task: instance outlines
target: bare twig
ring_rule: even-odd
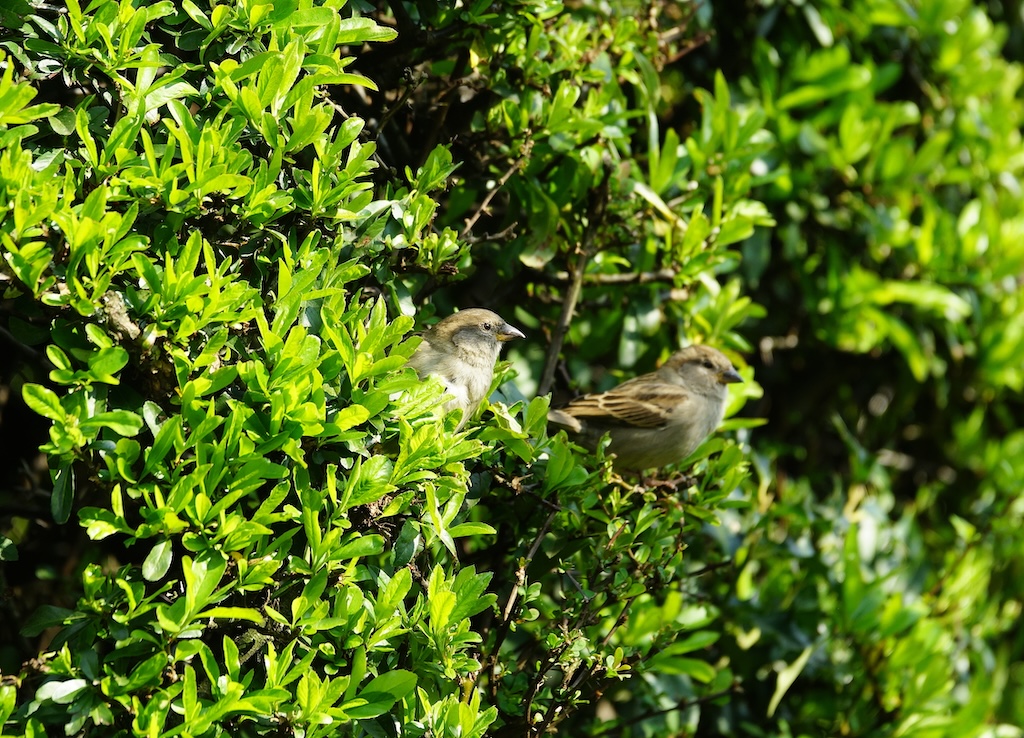
[[[533,141],[528,138],[521,148],[520,156],[516,160],[502,176],[484,199],[472,216],[468,218],[459,239],[465,239],[482,214],[486,211],[495,195],[505,184],[521,167],[528,158],[532,149]]]
[[[399,0],[389,0],[388,4],[395,18],[399,33],[403,35],[414,36],[420,34],[420,29],[405,8],[403,3]]]
[[[562,310],[551,340],[546,359],[541,381],[538,388],[537,395],[542,396],[548,394],[551,389],[558,360],[565,336],[571,323],[582,288],[583,276],[588,258],[587,251],[581,251],[578,255],[573,271],[573,278],[562,304]]]
[[[713,34],[710,32],[700,32],[697,36],[682,47],[674,54],[669,57],[666,61],[667,65],[673,63],[709,42]]]
[[[384,107],[381,118],[376,127],[376,131],[383,132],[392,119],[409,101],[424,81],[424,76],[413,73],[409,77],[408,81],[409,83],[402,88],[400,98],[390,105]],[[447,107],[445,107],[444,115],[447,113]]]
[[[502,612],[501,621],[495,633],[495,638],[490,656],[490,668],[491,672],[490,687],[493,697],[497,692],[497,669],[499,661],[498,657],[501,645],[509,632],[520,587],[525,584],[527,568],[538,550],[551,525],[558,510],[552,510],[538,532],[531,547],[521,562],[516,573],[516,580],[513,584],[511,591]]]
[[[342,106],[337,103],[325,92],[319,92],[318,97],[337,112],[345,121],[352,117]],[[380,167],[385,171],[391,168],[389,164],[385,159],[381,157],[379,152],[375,151],[370,158]],[[377,128],[378,132],[382,132],[383,124],[378,124]],[[389,117],[392,113],[385,111],[385,115]],[[412,92],[406,91],[404,94],[407,96]],[[364,131],[361,135],[365,137],[367,133]],[[395,108],[389,109],[393,111]]]
[[[597,190],[592,196],[588,214],[588,222],[581,242],[577,250],[577,257],[572,269],[572,279],[563,302],[561,314],[552,336],[537,394],[543,396],[550,392],[558,359],[581,293],[587,263],[592,249],[592,245],[604,216],[609,196],[609,187],[612,170],[611,165],[606,165],[603,178]]]
[[[551,512],[538,533],[527,555],[522,561],[516,573],[516,583],[510,593],[504,609],[502,617],[503,623],[508,623],[511,618],[514,605],[518,596],[518,590],[525,582],[526,569],[534,557],[556,514],[557,510]]]
[[[719,569],[733,566],[735,562],[733,559],[727,559],[722,561],[708,564],[698,569],[692,571],[686,572],[685,576],[689,578],[701,576],[710,573]]]
[[[626,600],[616,621],[602,640],[601,642],[601,646],[607,646],[616,631],[626,620],[631,606],[636,599],[635,597],[631,597]]]
[[[742,691],[737,683],[717,692],[692,699],[682,699],[670,707],[649,711],[633,717],[621,723],[611,721],[605,724],[609,727],[605,730],[599,730],[596,735],[608,734],[613,730],[619,730],[628,725],[632,725],[648,719],[712,701]]]
[[[584,284],[604,285],[633,284],[646,284],[656,282],[674,282],[678,270],[671,268],[664,268],[656,271],[646,272],[634,272],[603,274],[599,273],[585,275],[583,279]],[[553,275],[555,280],[561,282],[570,282],[574,275],[561,270]]]
[[[484,234],[480,236],[468,236],[461,239],[464,242],[470,245],[483,242],[492,242],[505,241],[514,238],[516,234],[515,231],[518,222],[514,222],[500,231],[492,234]]]

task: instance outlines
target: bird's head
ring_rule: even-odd
[[[695,345],[684,348],[677,352],[666,362],[661,371],[673,379],[676,383],[707,394],[725,395],[727,384],[742,382],[743,380],[730,361],[722,352],[709,346]]]
[[[469,308],[447,317],[435,325],[431,330],[432,334],[441,341],[449,341],[461,352],[496,358],[502,344],[513,339],[525,338],[524,334],[491,310],[480,308]]]

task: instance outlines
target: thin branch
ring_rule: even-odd
[[[584,284],[600,285],[643,284],[658,282],[673,283],[677,275],[677,270],[672,268],[664,268],[656,271],[616,273],[607,274],[603,273],[588,274],[583,277]],[[573,277],[569,272],[561,271],[553,275],[554,280],[565,283],[570,282]]]
[[[399,33],[404,36],[415,36],[420,33],[420,29],[405,8],[403,3],[399,0],[389,0],[388,5],[391,10],[397,24]]]
[[[629,611],[636,597],[630,597],[623,605],[622,609],[616,621],[602,640],[601,642],[601,646],[607,646],[616,631],[625,621],[628,616]]]
[[[529,716],[533,708],[533,702],[537,695],[548,680],[548,674],[557,667],[561,670],[559,666],[559,661],[571,645],[571,639],[565,638],[548,656],[545,662],[538,668],[530,687],[523,701],[525,708],[523,713]],[[568,635],[563,631],[563,636]]]
[[[520,155],[516,160],[502,176],[486,196],[472,216],[467,220],[459,238],[464,240],[480,217],[487,209],[499,190],[504,186],[514,173],[518,171],[529,156],[533,145],[532,139],[528,139],[521,148]]]
[[[535,733],[539,735],[552,732],[552,728],[560,721],[566,718],[575,708],[562,702],[556,698],[551,701],[540,725],[535,728]],[[604,669],[603,665],[600,661],[586,669],[580,669],[571,680],[565,680],[560,688],[561,695],[570,695],[589,679],[596,676],[599,670]],[[631,605],[635,598],[630,598],[625,602],[622,610],[607,636],[602,641],[601,645],[606,646],[614,633],[626,620]],[[547,670],[553,668],[558,659],[553,656],[549,661],[549,669],[540,672],[536,683],[538,687],[545,679]],[[530,696],[531,702],[537,691],[535,689]]]
[[[500,231],[492,234],[484,234],[480,236],[468,236],[460,239],[470,245],[483,242],[496,242],[509,240],[516,237],[515,229],[519,222],[515,222]]]
[[[609,721],[607,730],[599,730],[595,735],[599,736],[615,730],[620,730],[626,726],[635,724],[651,718],[666,714],[709,702],[742,691],[738,684],[734,684],[718,692],[691,699],[683,699],[670,707],[646,712],[620,723]]]
[[[341,105],[336,102],[325,92],[317,93],[320,100],[324,101],[328,105],[345,120],[347,120],[352,117]],[[369,158],[385,171],[392,168],[380,155],[379,151],[375,151]],[[377,128],[378,134],[378,139],[380,139],[383,126],[378,124]],[[368,138],[367,132],[363,130],[361,137]],[[387,109],[384,114],[387,114]]]
[[[708,564],[698,569],[692,571],[686,572],[685,577],[696,577],[701,576],[722,568],[731,567],[735,564],[734,559],[727,559],[722,561]]]
[[[497,670],[499,662],[498,656],[500,648],[510,629],[513,612],[518,596],[519,588],[525,584],[526,570],[537,552],[558,511],[557,508],[551,512],[538,532],[533,543],[526,556],[521,561],[516,573],[516,578],[502,613],[501,620],[495,634],[495,638],[490,656],[490,669],[491,673],[490,684],[492,696],[496,696],[498,680]]]
[[[414,79],[411,83],[403,88],[401,93],[401,97],[390,105],[384,105],[380,121],[375,128],[379,132],[383,132],[386,127],[394,116],[403,108],[418,88],[423,79]],[[444,111],[447,112],[447,106]]]
[[[578,255],[572,270],[573,277],[562,305],[562,311],[552,336],[545,362],[545,366],[537,392],[539,396],[547,395],[551,389],[558,360],[581,293],[587,262],[592,250],[592,245],[604,216],[609,196],[609,187],[612,167],[606,163],[603,178],[597,190],[592,196],[588,214],[588,222],[580,245],[577,251]]]
[[[538,533],[527,555],[522,561],[516,573],[516,584],[511,591],[502,614],[503,623],[508,623],[511,619],[512,611],[518,595],[518,588],[525,583],[526,570],[536,553],[554,518],[558,511],[556,510],[551,512]]]
[[[545,362],[542,378],[537,391],[538,396],[546,395],[550,392],[560,352],[573,317],[582,289],[583,277],[586,266],[588,255],[586,251],[580,251],[573,272],[573,278],[563,302],[560,317],[552,336]]]

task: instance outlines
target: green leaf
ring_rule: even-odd
[[[119,685],[116,691],[111,694],[128,694],[137,690],[158,688],[161,683],[161,677],[170,664],[167,654],[158,653],[136,665],[128,675],[127,681],[123,685]]]
[[[971,308],[967,301],[957,295],[945,286],[933,283],[887,280],[871,291],[870,298],[875,304],[884,305],[900,302],[912,305],[919,308],[945,316],[949,320],[955,320],[971,314]]]
[[[450,617],[454,620],[460,620],[476,614],[490,607],[496,599],[496,594],[484,594],[492,578],[492,572],[477,573],[472,565],[459,571],[452,584],[452,591],[456,594],[457,602]]]
[[[793,662],[782,669],[778,675],[776,687],[768,706],[767,713],[769,717],[773,716],[783,697],[803,670],[813,651],[813,646],[807,646]]]
[[[76,489],[75,481],[76,477],[72,463],[65,463],[52,471],[53,491],[51,497],[51,513],[55,522],[62,524],[67,522],[70,517]]]
[[[721,635],[721,633],[713,631],[701,631],[689,635],[685,638],[679,641],[674,642],[661,651],[662,654],[673,655],[681,654],[703,649],[717,642]]]
[[[33,637],[37,636],[47,629],[53,627],[63,625],[76,615],[75,611],[51,605],[44,605],[35,611],[22,626],[19,632],[26,637]]]
[[[348,430],[366,421],[370,416],[369,410],[361,405],[351,405],[344,408],[333,418],[332,425],[335,432],[340,432]]]
[[[158,581],[164,577],[168,570],[172,561],[173,547],[171,540],[164,540],[154,545],[144,562],[142,569],[143,577],[148,581]]]
[[[340,29],[337,40],[337,44],[349,44],[371,42],[383,42],[392,40],[397,37],[397,30],[378,25],[372,19],[360,17],[343,18],[340,23]]]
[[[701,683],[709,683],[715,678],[716,672],[715,668],[706,662],[696,659],[676,656],[662,659],[658,658],[653,659],[649,667],[654,671],[666,674],[686,675]]]
[[[275,29],[280,30],[288,28],[296,29],[303,28],[314,28],[326,26],[337,19],[337,12],[331,8],[307,8],[294,11],[275,23]]]
[[[412,584],[412,576],[408,568],[403,568],[398,570],[386,585],[381,590],[376,600],[377,616],[381,617],[396,610],[409,592]]]
[[[480,522],[467,522],[448,527],[448,532],[453,538],[474,535],[492,535],[497,533],[496,529],[492,526],[488,524]]]
[[[97,413],[79,424],[82,430],[94,435],[103,427],[109,428],[119,435],[129,437],[137,435],[143,426],[143,420],[138,414],[125,410]]]
[[[367,535],[356,534],[354,538],[341,545],[339,549],[331,557],[337,560],[345,560],[377,555],[383,552],[385,547],[383,537],[375,534]]]
[[[348,716],[354,719],[364,719],[376,717],[390,711],[395,704],[409,695],[416,686],[417,676],[411,672],[400,669],[395,669],[377,677],[359,691],[351,706],[347,704],[342,708]]]
[[[258,610],[251,608],[239,607],[219,606],[206,609],[199,613],[196,617],[205,618],[231,620],[244,620],[259,624],[263,624],[266,620]]]
[[[68,704],[74,701],[79,693],[83,691],[89,684],[85,679],[53,679],[42,684],[36,692],[36,700],[40,702],[52,701],[57,704]]]
[[[390,482],[393,471],[393,465],[390,459],[382,455],[376,455],[366,459],[358,459],[355,466],[348,478],[340,505],[342,509],[346,509],[374,502],[393,492],[395,488]]]
[[[14,685],[5,684],[0,686],[0,725],[6,724],[10,716],[15,710],[17,694]]]
[[[152,445],[145,451],[145,462],[142,476],[146,476],[155,470],[175,445],[183,446],[184,442],[181,432],[181,417],[176,415],[166,420],[159,428]]]
[[[50,390],[38,384],[26,383],[23,388],[22,394],[26,405],[38,414],[56,422],[63,422],[67,416],[56,394]]]
[[[129,357],[127,352],[119,347],[112,347],[101,349],[89,359],[89,372],[96,381],[112,384],[118,384],[119,380],[115,375],[128,363]]]

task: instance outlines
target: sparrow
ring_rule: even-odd
[[[490,310],[479,308],[469,308],[444,318],[424,332],[421,343],[407,363],[423,378],[429,375],[436,376],[452,397],[445,405],[445,411],[461,409],[462,416],[456,430],[460,430],[486,397],[492,383],[495,365],[503,342],[526,337],[523,333]]]
[[[685,459],[716,429],[723,419],[729,384],[744,381],[727,357],[714,348],[697,344],[674,353],[658,370],[631,379],[606,392],[581,396],[563,408],[549,411],[548,422],[575,436],[587,448],[593,451],[604,434],[610,434],[609,451],[615,454],[615,469],[638,471],[666,466]]]

